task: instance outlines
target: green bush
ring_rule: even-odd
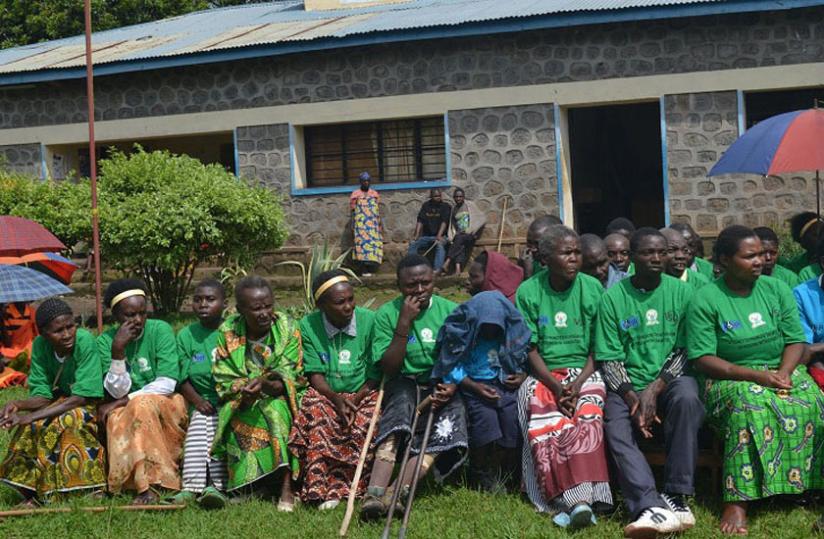
[[[218,165],[205,165],[196,159],[163,151],[146,152],[137,145],[130,156],[117,151],[101,163],[100,172],[101,252],[107,264],[135,272],[146,281],[155,307],[160,313],[176,312],[185,299],[195,268],[207,258],[216,257],[245,266],[252,265],[263,251],[279,247],[287,235],[279,198],[266,188],[254,186],[236,177]]]
[[[15,215],[36,221],[46,227],[70,249],[80,241],[91,241],[91,214],[90,185],[88,180],[64,181],[41,180],[33,177],[0,171],[0,215]]]

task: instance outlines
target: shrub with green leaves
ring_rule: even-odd
[[[88,180],[70,181],[61,181],[45,180],[25,175],[0,171],[0,215],[13,215],[33,220],[41,224],[53,233],[70,249],[80,241],[91,241],[91,214],[90,185]]]
[[[134,152],[128,155],[117,151],[101,163],[100,172],[101,252],[108,264],[136,272],[145,280],[156,309],[165,313],[177,311],[185,299],[195,268],[207,258],[216,257],[248,266],[253,264],[261,252],[279,247],[287,235],[279,198],[267,188],[254,186],[228,172],[219,165],[205,165],[196,159],[163,151],[146,152],[137,145]]]

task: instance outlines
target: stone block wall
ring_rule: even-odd
[[[548,213],[559,215],[557,191],[555,135],[553,109],[550,103],[533,105],[450,111],[448,117],[453,185],[463,187],[469,200],[475,201],[486,214],[488,221],[484,236],[497,236],[505,198],[509,197],[504,232],[504,237],[525,236],[530,220]]]
[[[260,184],[270,188],[282,195],[289,196],[291,181],[289,124],[273,124],[268,125],[246,126],[238,127],[236,131],[236,146],[239,175],[257,180]]]
[[[784,11],[595,25],[482,36],[375,45],[117,75],[96,77],[96,114],[98,121],[291,104],[525,85],[818,62],[824,53],[824,9],[807,8]],[[84,80],[67,80],[38,84],[33,88],[0,90],[0,128],[85,122],[87,113]]]
[[[452,187],[464,187],[469,199],[475,201],[487,215],[488,223],[485,233],[488,237],[496,237],[505,197],[510,196],[506,218],[505,237],[524,236],[530,220],[546,213],[558,214],[554,124],[551,104],[452,111],[448,114],[448,132],[451,163]],[[289,197],[291,177],[289,151],[288,124],[275,124],[237,128],[237,144],[240,173],[283,194],[289,229],[287,245],[306,246],[326,241],[344,249],[352,246],[349,219],[348,193]],[[405,251],[414,231],[417,214],[421,205],[428,197],[428,188],[409,190],[381,190],[381,213],[384,224],[387,257],[393,259]],[[444,198],[451,203],[451,195]]]
[[[20,144],[18,145],[4,145],[0,146],[0,163],[3,169],[13,172],[21,173],[41,177],[42,167],[41,144]]]
[[[779,177],[735,174],[707,177],[708,172],[724,152],[738,138],[737,97],[735,91],[672,95],[665,97],[669,183],[670,210],[672,222],[689,222],[701,236],[714,237],[725,227],[732,224],[742,224],[748,226],[782,226],[786,220],[799,211],[815,209],[815,183],[812,175],[799,174]]]

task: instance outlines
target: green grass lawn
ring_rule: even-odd
[[[278,513],[271,501],[247,501],[221,511],[209,512],[196,508],[166,512],[129,513],[112,511],[99,514],[75,513],[0,519],[0,538],[130,538],[174,539],[233,538],[335,538],[344,514],[343,505],[330,512],[320,512],[312,508],[300,507],[292,514]],[[415,503],[408,534],[410,538],[438,539],[471,537],[494,538],[540,538],[573,537],[582,539],[620,537],[627,518],[621,509],[609,517],[602,517],[597,526],[574,533],[558,530],[545,515],[537,514],[527,500],[518,495],[487,495],[465,488],[461,479],[441,487],[429,481],[424,484]],[[750,537],[780,537],[784,539],[810,537],[812,525],[819,513],[820,508],[801,508],[786,500],[763,505],[751,513]],[[717,526],[718,503],[706,474],[700,471],[698,479],[700,496],[693,505],[698,521],[696,528],[684,534],[686,538],[718,537]],[[350,529],[349,538],[379,538],[383,524],[362,524],[355,518]],[[396,292],[388,289],[376,290],[358,288],[358,300],[363,301],[374,296],[376,307],[395,296]],[[100,503],[78,498],[54,505],[61,507],[127,504],[130,498],[120,497]],[[0,508],[9,509],[19,501],[15,491],[0,484]],[[279,308],[300,303],[299,293],[276,291]],[[13,399],[25,397],[25,389],[12,389],[0,392],[0,406]],[[440,291],[445,296],[458,302],[466,298],[465,293],[453,286]],[[185,314],[169,318],[176,330],[195,319]],[[4,454],[9,438],[8,432],[0,430],[0,454]]]
[[[0,519],[0,538],[150,538],[154,539],[251,538],[335,538],[344,513],[343,505],[330,512],[320,512],[312,508],[301,507],[293,514],[278,513],[270,501],[247,501],[220,511],[209,512],[196,508],[160,513],[128,513],[112,511],[100,514],[74,513]],[[610,517],[602,517],[597,526],[571,534],[556,528],[546,516],[535,513],[528,501],[517,495],[485,495],[462,486],[461,481],[442,487],[427,481],[416,501],[410,524],[408,537],[434,539],[465,537],[514,538],[549,538],[569,536],[582,539],[589,538],[619,537],[626,518],[621,509]],[[783,539],[809,537],[818,513],[816,508],[800,508],[785,500],[760,507],[751,516],[751,537],[779,537]],[[710,488],[700,475],[702,495],[694,505],[698,520],[698,526],[682,536],[689,538],[717,537],[716,528],[717,501],[710,495]],[[382,524],[365,525],[354,519],[348,536],[355,538],[379,538]],[[0,507],[8,509],[18,502],[16,492],[0,484]],[[11,399],[25,397],[25,389],[12,389],[0,392],[0,406]],[[101,505],[79,497],[55,506]],[[8,432],[0,431],[0,453],[4,454],[9,437]],[[101,502],[105,505],[126,504],[130,498],[121,497]]]

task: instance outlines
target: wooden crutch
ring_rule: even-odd
[[[397,503],[402,486],[402,482],[411,452],[418,420],[422,410],[431,403],[431,397],[426,397],[416,408],[413,414],[410,436],[406,446],[401,464],[396,481],[397,486],[393,491],[389,507],[385,525],[382,535],[382,539],[389,539],[394,512],[395,504]],[[416,392],[420,391],[416,385]]]
[[[496,251],[501,252],[502,243],[504,230],[505,221],[508,205],[508,203],[510,196],[508,195],[504,197],[504,202],[499,229],[499,235],[497,247]]]
[[[364,444],[362,448],[352,484],[350,488],[345,515],[339,531],[340,537],[345,537],[353,515],[357,490],[363,470],[378,419],[380,415],[382,401],[384,396],[384,391],[385,377],[383,377],[380,384],[376,401],[375,409],[370,420]]]

